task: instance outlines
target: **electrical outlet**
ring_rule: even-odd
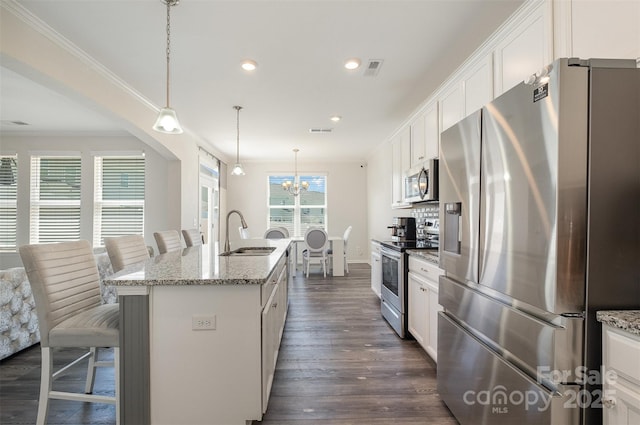
[[[210,316],[192,316],[192,330],[216,330],[216,315]]]

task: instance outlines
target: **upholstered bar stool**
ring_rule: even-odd
[[[202,237],[198,230],[194,228],[195,229],[183,229],[182,232],[185,243],[187,247],[195,246],[199,246],[203,244]]]
[[[154,237],[158,246],[159,254],[163,254],[168,252],[181,250],[182,246],[180,234],[175,230],[167,230],[165,231],[155,232]]]
[[[40,331],[42,359],[41,366],[41,382],[36,425],[44,425],[48,414],[49,399],[58,399],[115,404],[116,408],[116,423],[119,423],[119,304],[101,304],[99,276],[92,249],[88,241],[77,241],[61,243],[20,246],[19,252],[33,291]],[[85,387],[85,394],[79,393],[56,391],[52,389],[53,381],[77,363],[88,358],[89,362]],[[92,395],[96,367],[114,366],[115,382],[115,396]],[[53,356],[55,348],[86,347],[90,350],[74,361],[53,373]],[[113,347],[113,362],[103,362],[97,360],[98,348]]]
[[[289,233],[287,229],[283,227],[273,227],[268,229],[267,230],[264,235],[265,240],[266,239],[280,239],[287,238],[289,237]]]
[[[114,273],[119,271],[130,265],[144,261],[150,257],[149,250],[145,243],[144,238],[140,235],[128,235],[117,237],[108,237],[104,238],[104,243],[111,262]]]

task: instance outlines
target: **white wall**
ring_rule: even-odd
[[[367,217],[367,176],[366,165],[358,162],[312,163],[302,163],[298,162],[298,174],[326,173],[327,177],[327,188],[328,232],[330,236],[341,236],[349,225],[353,226],[348,245],[347,260],[351,262],[366,262],[369,256],[369,247]],[[227,210],[237,209],[242,212],[246,220],[252,237],[262,237],[268,225],[268,207],[267,203],[268,175],[274,173],[293,173],[293,160],[280,163],[244,163],[246,176],[227,176]],[[237,241],[239,237],[237,229],[240,222],[236,214],[230,217],[230,241],[233,249],[233,241]],[[224,241],[226,215],[221,217],[221,241]]]
[[[169,161],[133,136],[63,136],[52,137],[38,136],[9,136],[3,135],[0,154],[18,154],[18,207],[17,240],[18,246],[29,243],[29,204],[30,152],[72,151],[81,153],[83,182],[82,195],[82,205],[93,205],[93,162],[92,153],[98,152],[103,153],[111,151],[145,152],[145,242],[157,251],[153,231],[176,228],[175,218],[170,212],[174,204],[176,186],[173,182],[171,170],[177,166],[178,161]],[[82,215],[81,239],[92,241],[92,225],[93,221],[92,208],[83,208]],[[2,268],[21,266],[21,262],[18,254],[0,254]]]

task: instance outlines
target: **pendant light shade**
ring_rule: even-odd
[[[242,107],[240,106],[233,106],[236,111],[237,118],[236,122],[237,134],[237,151],[236,162],[232,169],[231,174],[237,176],[245,175],[243,168],[239,160],[239,114]]]
[[[170,11],[172,6],[176,6],[179,2],[179,0],[161,0],[167,5],[167,20],[166,31],[167,35],[166,44],[166,106],[159,111],[158,117],[153,127],[154,130],[159,132],[171,134],[180,134],[184,132],[178,120],[176,112],[170,107],[170,31]]]

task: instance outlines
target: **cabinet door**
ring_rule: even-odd
[[[439,127],[438,104],[435,100],[426,108],[424,116],[425,132],[425,159],[439,158],[439,144],[440,132]]]
[[[379,298],[381,297],[382,275],[382,270],[381,257],[380,252],[372,251],[371,258],[371,268],[372,266],[371,274],[371,286],[373,291]]]
[[[406,207],[407,206],[404,202],[404,174],[410,167],[410,127],[406,126],[392,142],[392,206]]]
[[[551,16],[546,2],[540,2],[538,8],[534,10],[495,47],[495,97],[503,93],[553,61],[552,50],[553,45]]]
[[[440,132],[445,130],[462,119],[464,116],[464,96],[462,83],[456,81],[440,98],[439,102],[440,108]]]
[[[493,100],[493,75],[492,58],[489,54],[484,60],[475,65],[463,79],[465,103],[465,111],[464,115],[467,116],[479,109],[486,104]]]
[[[277,342],[276,344],[278,330],[277,327],[278,321],[279,285],[276,285],[270,296],[262,312],[262,407],[263,413],[266,412],[274,375],[277,350]]]
[[[437,284],[428,283],[428,327],[429,336],[426,348],[427,353],[437,362],[437,355],[438,313],[443,310],[442,306],[438,303],[438,288]]]
[[[417,166],[423,163],[426,159],[425,132],[425,114],[420,114],[411,125],[411,141],[410,145],[411,157],[411,167]]]
[[[640,424],[640,387],[619,377],[615,380],[617,381],[609,385],[605,384],[605,395],[603,399],[603,425],[635,425]]]
[[[408,330],[426,351],[429,336],[427,306],[428,308],[428,294],[425,283],[417,274],[409,273],[408,278]]]

